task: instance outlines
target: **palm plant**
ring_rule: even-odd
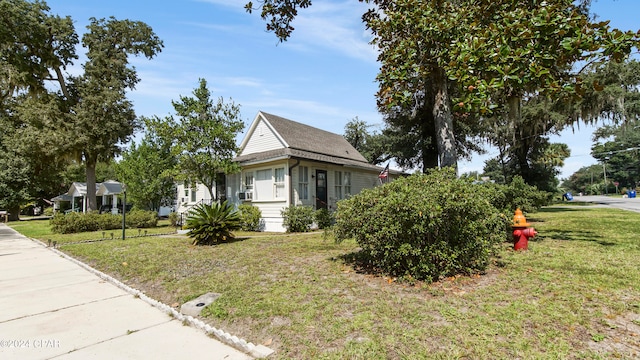
[[[187,219],[187,229],[191,230],[186,234],[194,240],[192,245],[214,245],[235,238],[231,231],[240,229],[242,222],[239,213],[225,201],[222,203],[214,203],[210,205],[205,204],[201,204],[191,210]]]

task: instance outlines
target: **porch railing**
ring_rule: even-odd
[[[184,209],[183,211],[178,213],[178,221],[176,225],[180,226],[181,229],[183,229],[186,222],[186,220],[190,211],[194,208],[198,206],[203,204],[207,205],[211,205],[212,203],[216,201],[212,199],[201,199],[195,203],[191,204]]]

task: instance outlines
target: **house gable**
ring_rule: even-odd
[[[240,146],[239,156],[256,153],[281,149],[290,147],[282,137],[265,118],[263,114],[260,111],[251,125],[247,134]]]

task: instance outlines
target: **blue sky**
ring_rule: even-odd
[[[356,117],[379,129],[384,124],[376,109],[375,95],[377,88],[375,77],[379,69],[374,48],[368,44],[370,37],[360,19],[367,6],[356,0],[316,0],[310,8],[300,11],[293,25],[296,29],[289,41],[280,44],[272,33],[267,33],[258,13],[249,14],[244,11],[245,0],[154,0],[107,1],[85,0],[53,0],[47,2],[53,13],[72,16],[79,34],[83,33],[90,17],[140,20],[149,24],[164,42],[164,50],[155,59],[132,58],[141,81],[130,96],[138,116],[165,116],[174,112],[170,102],[182,96],[190,96],[200,77],[206,79],[212,95],[241,105],[241,114],[247,128],[257,113],[261,110],[342,135],[346,123]],[[561,176],[565,178],[581,167],[596,162],[590,155],[592,127],[581,124],[574,131],[569,129],[551,140],[569,144],[573,156],[567,160]],[[609,19],[616,28],[638,30],[640,23],[635,19],[640,9],[640,0],[594,0],[592,9],[602,20]],[[460,162],[460,172],[481,171],[485,160],[496,153],[490,150],[487,156],[475,156],[472,162]]]

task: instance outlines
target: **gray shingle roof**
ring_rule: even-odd
[[[122,185],[122,183],[111,180],[109,180],[99,184],[97,194],[98,196],[109,195],[119,194],[123,192]]]
[[[275,160],[283,158],[296,158],[323,162],[368,170],[375,172],[379,172],[382,168],[365,162],[342,158],[302,150],[287,148],[279,149],[244,155],[235,158],[234,160],[244,165],[250,165],[255,163],[259,163],[270,160]]]
[[[332,157],[352,160],[358,162],[362,162],[367,163],[367,161],[343,136],[316,128],[271,114],[260,112],[264,117],[280,135],[290,148]]]

